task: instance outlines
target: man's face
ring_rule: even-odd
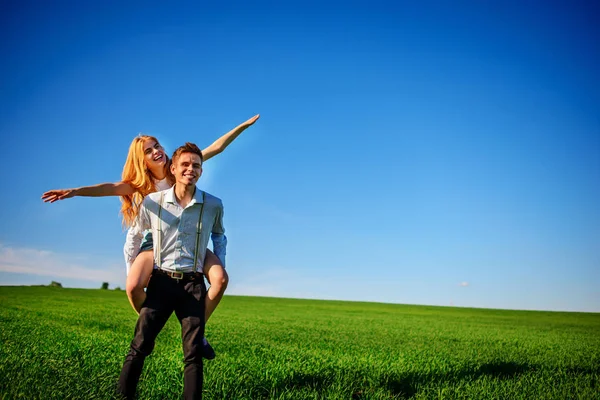
[[[175,160],[171,166],[171,171],[175,177],[176,183],[186,186],[194,186],[202,174],[202,162],[199,155],[192,153],[184,152]]]

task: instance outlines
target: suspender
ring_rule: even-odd
[[[163,206],[164,192],[161,191],[160,196],[158,216],[158,225],[157,244],[155,248],[155,255],[157,267],[161,270],[161,260],[162,240],[162,235],[161,226],[162,218],[161,220],[162,210]]]
[[[161,269],[162,233],[161,229],[162,219],[161,220],[162,213],[164,196],[164,192],[160,192],[160,198],[158,214],[158,228],[157,243],[155,255],[156,260],[155,261],[158,268]],[[205,199],[205,192],[202,191],[202,201],[201,208],[198,221],[196,225],[196,236],[194,256],[193,272],[195,273],[197,270],[197,260],[199,251],[199,247],[200,237],[202,230],[202,222],[204,209]]]
[[[201,207],[200,214],[197,224],[197,230],[195,246],[195,251],[193,269],[193,273],[197,272],[197,261],[199,250],[199,245],[200,237],[202,229],[202,223],[203,215],[205,200],[205,192],[202,192],[202,203]]]

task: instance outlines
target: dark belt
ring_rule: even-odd
[[[164,275],[178,281],[182,281],[184,282],[188,281],[192,281],[203,278],[203,274],[200,272],[187,272],[189,273],[167,271],[163,269],[154,269],[153,273],[159,274],[160,275]]]

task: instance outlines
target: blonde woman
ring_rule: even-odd
[[[49,203],[77,196],[95,197],[110,196],[120,196],[122,201],[121,211],[124,225],[130,228],[134,224],[144,197],[153,192],[168,189],[173,185],[174,181],[169,169],[169,158],[156,138],[152,136],[140,135],[131,143],[122,174],[122,181],[115,183],[108,183],[69,189],[49,190],[42,195],[42,200]],[[146,297],[144,289],[152,272],[154,264],[152,248],[152,235],[148,232],[141,243],[135,240],[129,229],[124,250],[127,268],[126,292],[132,307],[139,313]],[[207,321],[221,300],[228,283],[228,276],[221,261],[208,249],[204,262],[203,272],[210,284],[206,299],[205,321]],[[246,129],[255,123],[260,115],[256,115],[225,134],[208,147],[202,150],[204,162],[221,152]],[[214,352],[205,338],[205,358],[214,359]]]

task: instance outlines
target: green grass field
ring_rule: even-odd
[[[205,363],[205,399],[562,399],[600,399],[600,314],[511,311],[345,302],[226,296],[207,327],[207,336],[217,351],[217,359]],[[136,317],[122,291],[69,289],[41,287],[0,287],[0,399],[110,399],[132,335]],[[138,390],[140,399],[179,399],[182,392],[182,355],[179,325],[174,316],[159,336],[154,353],[148,358]]]

